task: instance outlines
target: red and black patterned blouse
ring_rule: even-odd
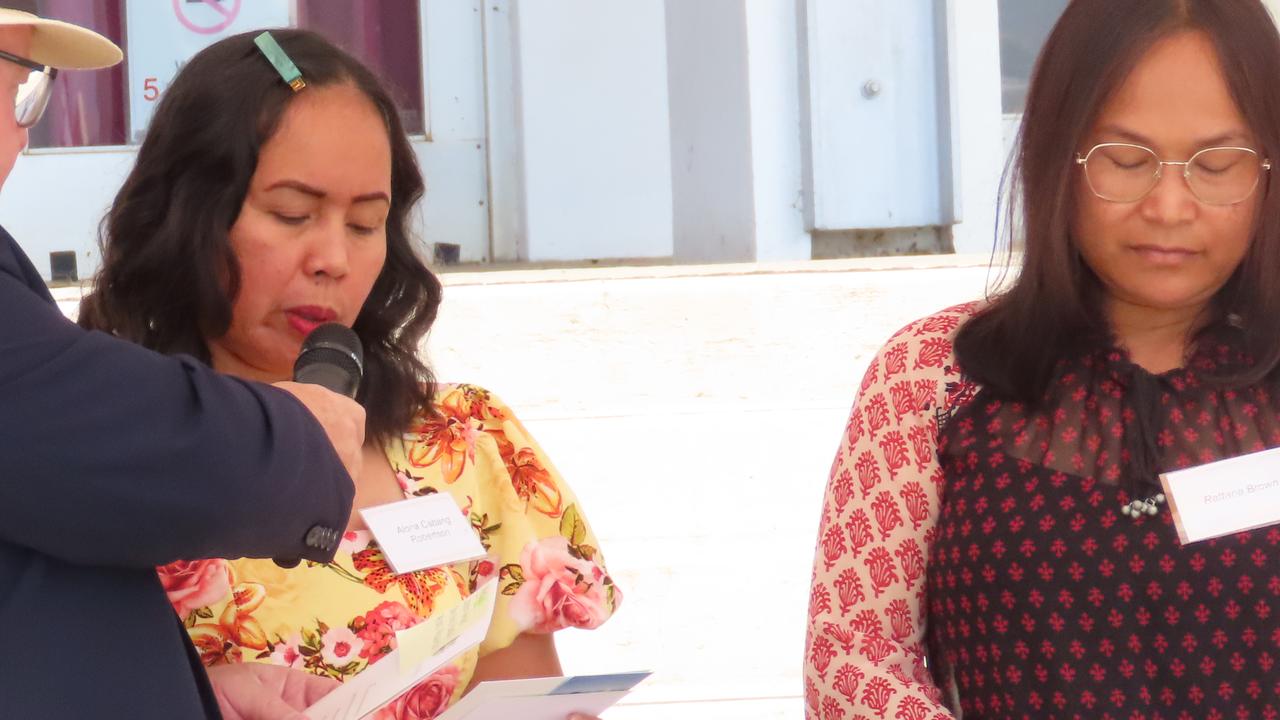
[[[901,332],[874,361],[831,475],[815,569],[806,657],[806,694],[809,717],[825,720],[866,717],[918,720],[955,715],[970,718],[1264,718],[1280,716],[1280,551],[1280,527],[1269,527],[1182,546],[1167,507],[1156,504],[1159,473],[1280,445],[1280,391],[1266,385],[1226,390],[1211,379],[1245,360],[1227,338],[1202,342],[1184,368],[1156,376],[1134,366],[1119,349],[1103,347],[1062,361],[1044,402],[1034,408],[1011,402],[963,380],[949,351],[954,330],[975,309],[967,306],[924,319]],[[926,428],[930,445],[893,469],[893,432],[909,438],[916,427]],[[910,407],[892,402],[905,382],[936,389]],[[945,360],[932,367],[923,349],[941,336],[948,346]],[[889,414],[872,435],[871,418],[882,386]],[[908,356],[898,379],[886,376],[894,352]],[[1123,511],[1135,499],[1152,502],[1154,514]]]

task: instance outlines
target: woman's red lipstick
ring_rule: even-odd
[[[333,309],[319,306],[296,306],[285,309],[286,318],[290,327],[305,337],[318,326],[336,320],[338,314]]]

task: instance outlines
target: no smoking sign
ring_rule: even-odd
[[[236,19],[239,14],[242,0],[173,0],[173,8],[179,22],[188,29],[199,34],[216,34],[228,28]]]

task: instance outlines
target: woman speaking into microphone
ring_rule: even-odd
[[[441,284],[415,254],[408,223],[424,185],[395,105],[377,78],[360,63],[313,32],[283,30],[226,38],[199,53],[184,66],[161,99],[135,164],[104,222],[103,265],[93,293],[84,302],[80,322],[166,353],[187,353],[223,373],[264,382],[290,379],[305,338],[327,322],[351,328],[363,347],[363,374],[356,397],[367,408],[367,439],[355,493],[356,509],[395,508],[429,499],[444,510],[439,522],[460,528],[481,552],[427,562],[400,552],[368,514],[352,513],[333,562],[306,562],[288,569],[266,560],[195,559],[159,568],[161,580],[211,674],[240,663],[268,663],[343,682],[384,661],[395,648],[395,633],[454,608],[493,582],[499,587],[492,622],[481,644],[461,654],[379,710],[377,717],[405,720],[436,717],[480,679],[559,675],[553,633],[567,627],[596,628],[622,601],[574,495],[509,407],[482,387],[438,384],[417,353],[441,303]]]

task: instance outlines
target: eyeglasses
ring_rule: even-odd
[[[1144,146],[1126,143],[1103,143],[1095,146],[1083,155],[1077,154],[1076,163],[1083,167],[1088,186],[1097,197],[1111,202],[1130,203],[1140,201],[1153,190],[1161,178],[1164,166],[1181,166],[1183,177],[1194,196],[1205,205],[1232,205],[1247,199],[1256,189],[1264,172],[1271,169],[1270,160],[1260,159],[1256,150],[1242,147],[1212,147],[1201,150],[1185,161],[1161,161],[1154,151]]]
[[[18,126],[26,128],[35,125],[41,118],[49,102],[52,86],[58,72],[56,68],[49,67],[19,56],[0,51],[0,58],[22,66],[30,71],[28,77],[18,87],[15,99],[15,116]]]

